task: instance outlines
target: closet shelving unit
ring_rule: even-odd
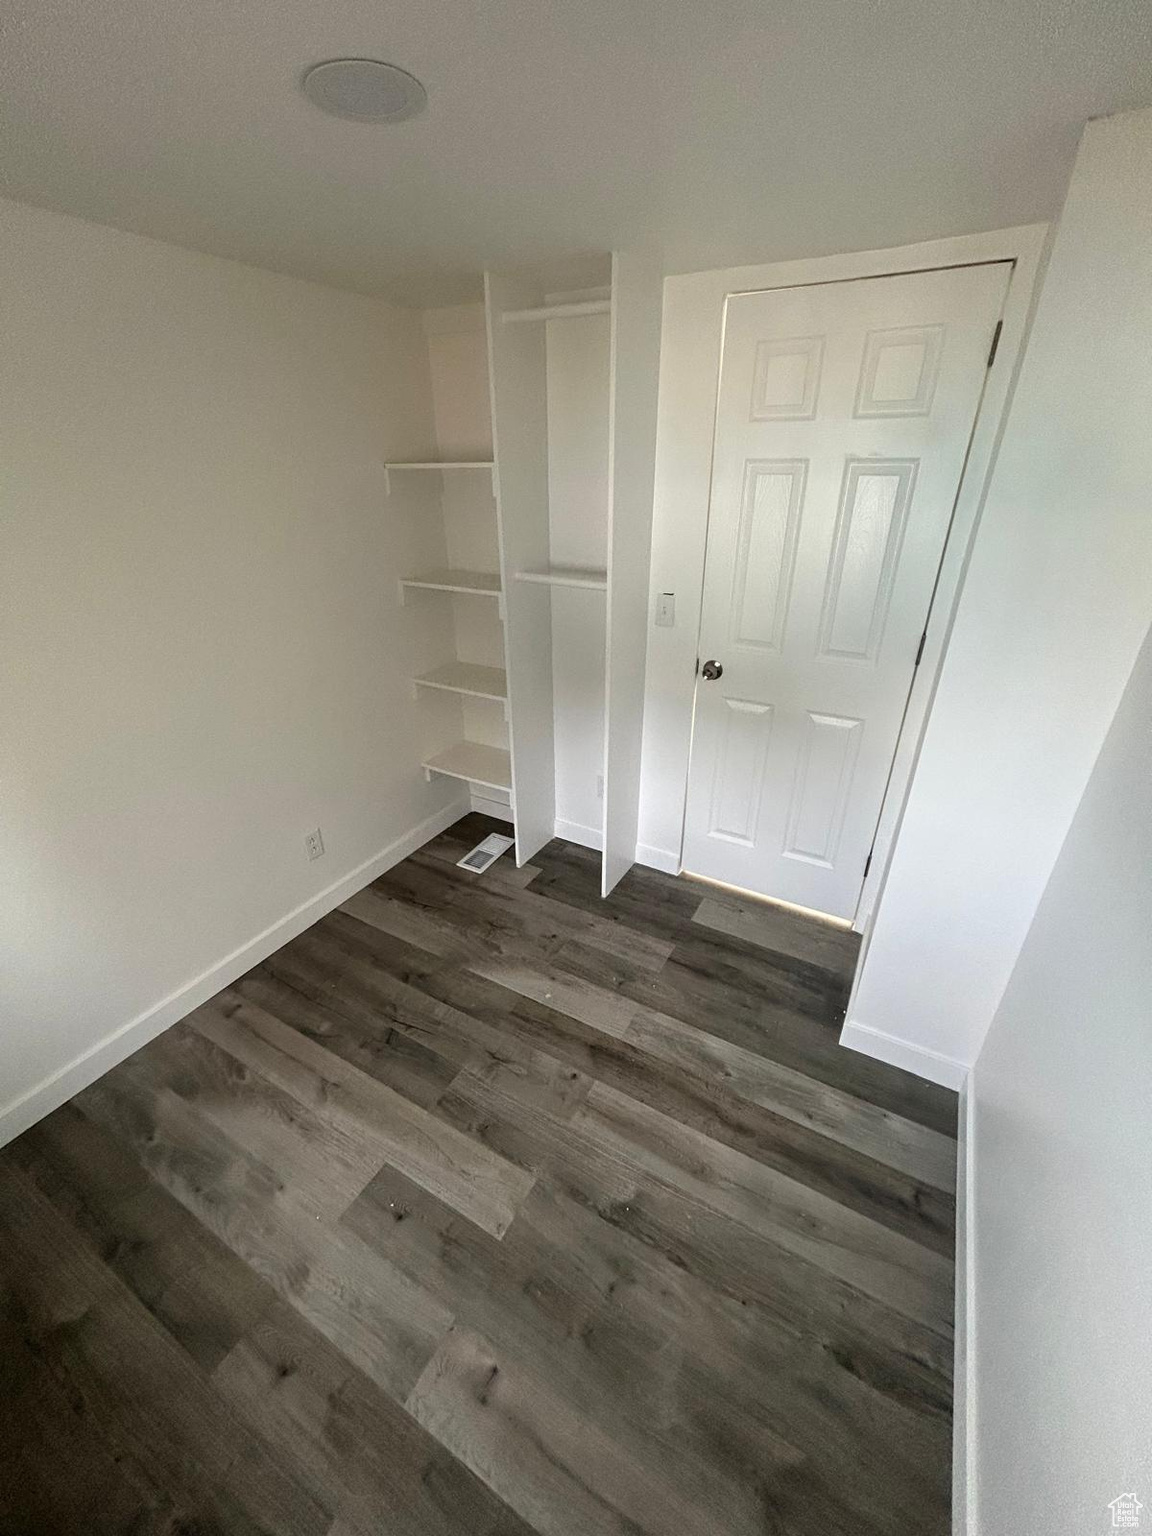
[[[460,780],[487,794],[510,796],[512,778],[507,739],[507,678],[503,655],[502,586],[498,566],[494,460],[489,456],[442,456],[387,461],[387,484],[390,495],[403,475],[437,488],[419,499],[419,516],[428,517],[428,502],[439,503],[433,515],[446,563],[415,570],[400,579],[401,602],[419,604],[426,641],[430,641],[429,666],[418,661],[411,671],[418,726],[424,741],[421,764],[426,775]],[[490,438],[490,418],[485,404],[482,421],[466,419],[437,420],[437,436]],[[484,335],[481,329],[475,336],[477,362],[484,364]],[[487,558],[489,569],[461,563],[468,556]]]
[[[547,270],[486,273],[484,314],[493,457],[389,463],[389,471],[441,472],[444,483],[467,480],[455,471],[492,471],[496,570],[455,565],[453,557],[470,532],[446,532],[447,565],[402,577],[402,601],[446,602],[453,606],[455,656],[414,672],[413,688],[428,710],[445,698],[459,706],[458,737],[439,740],[421,759],[425,773],[463,780],[476,792],[507,791],[519,866],[559,832],[602,850],[602,892],[606,895],[633,863],[636,844],[663,270],[649,255],[618,253],[582,267],[578,292]],[[503,630],[499,666],[488,630],[494,616]],[[459,519],[444,496],[445,520]],[[473,635],[481,637],[483,654],[471,648]]]

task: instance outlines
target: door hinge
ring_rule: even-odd
[[[986,367],[990,369],[994,362],[997,353],[1003,326],[1003,321],[999,320],[996,325],[993,335],[990,348],[987,359]]]
[[[925,647],[926,641],[926,631],[921,635],[914,661],[914,669],[920,665]]]
[[[867,857],[864,869],[864,879],[867,879],[872,861],[872,852],[870,851]]]
[[[700,669],[700,659],[698,655],[695,660],[695,675],[699,677]]]

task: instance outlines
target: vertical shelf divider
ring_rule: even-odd
[[[634,862],[637,847],[647,638],[649,618],[649,580],[662,310],[663,274],[659,260],[645,252],[616,252],[612,258],[610,341],[609,467],[602,896],[607,896]]]
[[[555,835],[555,776],[551,618],[548,588],[514,581],[516,570],[546,568],[549,552],[546,366],[545,337],[542,325],[504,325],[503,313],[537,306],[543,299],[537,286],[513,275],[486,273],[485,300],[493,438],[494,476],[504,611],[512,802],[514,809],[517,866],[522,866]]]

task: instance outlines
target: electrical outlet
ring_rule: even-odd
[[[313,861],[321,857],[325,851],[321,830],[317,828],[305,836],[305,843],[308,859]]]
[[[597,795],[598,799],[602,800],[604,796],[604,778],[603,774],[597,774]]]

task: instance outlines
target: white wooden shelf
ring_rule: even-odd
[[[401,578],[401,587],[408,588],[492,596],[499,596],[502,589],[499,574],[461,569],[441,568]]]
[[[514,577],[517,581],[550,585],[600,590],[606,590],[607,582],[607,571],[602,569],[590,569],[571,567],[551,567],[541,571],[517,571]]]
[[[511,789],[510,753],[506,750],[465,740],[457,743],[443,751],[424,760],[422,766],[427,776],[434,773],[472,783],[484,787],[507,791]]]
[[[422,472],[472,471],[483,470],[490,476],[492,495],[496,493],[496,473],[494,460],[483,460],[457,461],[390,461],[385,464],[385,495],[391,495],[391,475],[396,472],[418,471]]]
[[[507,674],[503,668],[476,664],[457,660],[447,663],[415,678],[415,683],[420,686],[478,698],[504,701],[507,697]]]
[[[611,302],[609,298],[587,300],[506,311],[502,315],[503,323],[527,323],[605,314],[610,314]]]

